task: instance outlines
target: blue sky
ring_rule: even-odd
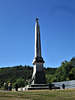
[[[5,67],[19,65],[28,65],[33,66],[32,63],[32,62],[34,58],[34,48],[35,30],[35,19],[36,17],[39,18],[40,32],[41,36],[41,40],[42,56],[45,61],[44,67],[58,67],[60,66],[62,61],[66,60],[68,61],[73,57],[75,56],[75,0],[0,0],[0,67]]]

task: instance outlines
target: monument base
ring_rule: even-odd
[[[25,87],[25,90],[40,90],[49,89],[49,84],[46,84],[46,80],[44,72],[42,71],[39,72],[38,70],[30,81],[29,83],[31,83],[27,86],[29,87]]]
[[[45,84],[35,84],[33,85],[28,86],[30,87],[25,87],[25,90],[40,90],[49,89],[49,85]]]
[[[53,86],[55,85],[53,84],[33,84],[35,85],[26,86],[28,87],[19,88],[18,91],[22,91],[31,90],[48,90],[51,89],[49,90],[56,89],[60,89],[60,87]]]
[[[39,84],[46,84],[46,80],[44,72],[42,71],[39,72],[38,70],[34,75],[33,78],[33,80],[30,85]]]

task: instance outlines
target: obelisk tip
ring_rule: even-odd
[[[36,22],[37,21],[40,19],[36,18]]]

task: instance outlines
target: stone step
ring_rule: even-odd
[[[49,87],[25,87],[25,90],[40,90],[49,89]]]
[[[31,84],[30,87],[49,87],[49,85],[47,84]]]

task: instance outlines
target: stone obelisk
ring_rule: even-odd
[[[38,21],[38,18],[36,18],[35,31],[35,57],[32,63],[34,67],[33,68],[32,82],[31,84],[46,84],[46,80],[45,75],[43,71],[43,65],[44,61],[41,55],[41,42],[40,33],[40,29]]]

